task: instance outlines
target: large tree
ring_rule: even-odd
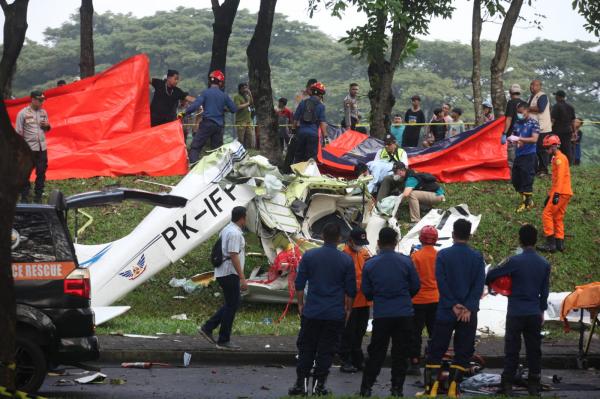
[[[600,37],[600,2],[596,1],[584,0],[572,0],[572,7],[578,11],[586,20],[584,27],[587,31],[594,34],[598,37]]]
[[[0,218],[0,363],[11,366],[14,362],[15,340],[16,308],[11,262],[11,233],[17,198],[33,166],[30,149],[21,136],[17,135],[10,121],[4,101],[4,89],[13,72],[18,57],[22,48],[27,28],[27,14],[28,0],[16,0],[9,5],[6,0],[0,0],[0,4],[5,18],[3,33],[4,37],[2,58],[0,64],[0,136]],[[0,367],[0,386],[14,388],[14,367]]]
[[[232,28],[236,15],[240,0],[224,0],[220,6],[218,0],[211,0],[214,19],[213,28],[212,54],[209,72],[218,69],[226,73],[226,62],[229,39],[232,32]]]
[[[483,20],[481,12],[482,0],[474,0],[473,4],[472,27],[472,38],[471,42],[472,54],[472,63],[473,63],[471,80],[473,91],[473,99],[475,120],[479,121],[482,111],[481,74],[481,43],[480,39],[482,30]]]
[[[347,32],[347,36],[341,39],[347,46],[352,55],[366,58],[368,65],[368,74],[370,85],[369,97],[371,108],[371,134],[381,138],[389,129],[391,118],[391,112],[395,102],[395,98],[392,92],[392,83],[395,71],[403,57],[416,47],[415,36],[427,34],[430,21],[433,17],[449,17],[452,11],[451,0],[425,0],[417,2],[410,0],[309,0],[309,9],[311,16],[321,3],[331,10],[332,15],[342,18],[343,13],[349,6],[354,7],[357,11],[365,14],[367,18],[365,25],[353,28]],[[391,40],[387,36],[391,32]]]
[[[93,0],[82,0],[80,10],[80,77],[84,78],[95,75],[94,45],[93,36],[93,14],[94,16]]]
[[[282,151],[280,147],[278,131],[278,121],[274,108],[271,81],[271,70],[269,62],[269,50],[277,0],[261,0],[256,27],[246,51],[247,56],[249,83],[253,97],[261,146],[261,150],[273,164],[281,165]]]
[[[518,19],[523,4],[523,0],[511,0],[510,5],[504,16],[504,18],[498,38],[496,42],[495,54],[490,65],[490,89],[492,102],[496,116],[503,115],[506,107],[506,99],[503,84],[503,76],[508,60],[512,34],[513,29]]]

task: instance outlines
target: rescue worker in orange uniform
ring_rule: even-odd
[[[370,252],[366,247],[369,243],[367,239],[366,231],[362,228],[358,227],[354,227],[350,233],[350,237],[343,250],[346,253],[352,258],[355,268],[357,288],[357,294],[353,302],[353,307],[343,332],[339,354],[342,362],[340,372],[353,373],[363,369],[364,363],[364,355],[362,349],[362,341],[367,329],[370,312],[371,302],[367,300],[361,290],[362,272],[365,263],[370,257]]]
[[[419,235],[419,239],[423,247],[411,254],[411,258],[414,264],[421,283],[421,287],[417,295],[412,298],[414,313],[413,343],[411,346],[412,352],[410,356],[411,362],[407,375],[420,375],[419,366],[422,343],[422,331],[425,326],[427,330],[428,337],[432,337],[436,316],[437,307],[439,300],[439,293],[435,274],[437,251],[434,246],[438,238],[438,233],[436,227],[428,225],[422,228]]]
[[[546,150],[553,157],[552,162],[552,185],[550,189],[542,215],[543,228],[546,239],[545,243],[537,248],[541,251],[548,252],[565,251],[564,240],[564,218],[568,204],[573,194],[571,186],[571,182],[569,162],[567,156],[560,151],[560,138],[556,135],[550,135],[544,138],[543,145]]]

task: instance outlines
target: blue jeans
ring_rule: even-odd
[[[207,331],[211,332],[220,325],[219,337],[217,343],[222,344],[230,341],[230,337],[234,318],[241,301],[240,288],[240,280],[238,275],[234,274],[232,274],[222,277],[217,277],[216,280],[223,290],[224,300],[224,305],[204,324],[203,328]]]
[[[212,150],[223,145],[223,126],[218,125],[217,123],[209,119],[205,119],[200,124],[198,132],[194,135],[189,154],[189,159],[190,163],[194,163],[198,161],[202,149],[208,140],[210,139]]]

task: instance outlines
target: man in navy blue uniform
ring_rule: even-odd
[[[412,260],[408,257],[394,251],[398,241],[398,233],[388,226],[379,231],[378,246],[381,252],[367,262],[363,271],[361,289],[367,299],[373,301],[373,329],[371,341],[368,347],[368,357],[364,371],[359,395],[370,398],[372,387],[380,371],[386,356],[390,339],[392,344],[391,396],[403,396],[403,387],[407,369],[412,332],[413,317],[414,313],[411,298],[416,295],[420,288],[420,281]]]
[[[498,277],[509,276],[512,281],[511,293],[508,297],[508,307],[506,321],[504,370],[502,374],[501,390],[504,395],[513,395],[512,386],[518,367],[522,335],[525,341],[527,362],[529,371],[528,382],[528,390],[530,395],[539,396],[542,354],[541,349],[541,329],[547,304],[549,289],[550,263],[536,252],[537,230],[534,226],[527,224],[521,227],[519,231],[519,240],[523,252],[508,259],[505,264],[497,268],[490,270],[486,278],[486,284],[491,285]]]
[[[448,349],[451,337],[454,332],[454,358],[450,369],[448,397],[459,397],[458,387],[473,355],[477,323],[477,313],[479,309],[479,302],[483,291],[485,278],[485,265],[482,254],[468,246],[471,230],[471,223],[464,219],[458,219],[453,226],[453,246],[439,251],[436,260],[436,278],[440,295],[433,335],[429,344],[424,378],[425,388],[425,395],[436,397],[439,389],[438,375],[441,365],[442,358]]]
[[[307,251],[303,256],[299,266],[295,284],[298,302],[298,308],[301,315],[301,326],[297,342],[298,351],[297,378],[295,385],[289,390],[289,395],[308,395],[309,375],[314,363],[314,376],[311,391],[312,395],[329,395],[328,391],[325,387],[326,380],[332,361],[333,356],[337,351],[345,319],[349,316],[357,289],[354,264],[350,256],[338,250],[336,246],[340,240],[340,226],[329,222],[323,229],[324,246]],[[308,289],[306,305],[304,301],[304,289],[308,281]]]
[[[210,138],[212,149],[223,146],[224,113],[226,109],[232,113],[238,112],[238,108],[227,94],[223,92],[225,77],[223,73],[219,70],[215,70],[209,74],[209,88],[202,92],[190,106],[186,109],[185,114],[193,113],[203,107],[202,120],[198,131],[194,136],[189,153],[190,164],[198,161],[202,149]],[[243,105],[247,107],[248,103]]]
[[[310,86],[309,91],[311,96],[301,101],[296,110],[294,116],[294,122],[296,129],[296,148],[293,163],[304,162],[311,158],[316,160],[318,150],[319,136],[318,132],[321,128],[321,133],[325,138],[327,135],[327,125],[325,113],[325,106],[323,103],[323,97],[326,92],[325,86],[320,82],[316,82]]]

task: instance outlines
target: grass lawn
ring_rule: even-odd
[[[212,269],[208,258],[214,238],[187,254],[184,258],[162,271],[136,290],[120,300],[116,305],[129,305],[133,308],[124,315],[97,328],[100,334],[118,331],[127,333],[152,334],[156,332],[194,334],[197,325],[214,311],[221,302],[220,291],[215,285],[188,295],[181,288],[171,288],[167,283],[172,277],[183,278]],[[522,223],[531,223],[541,228],[541,210],[551,178],[547,177],[535,181],[534,195],[535,209],[523,214],[516,214],[514,210],[519,199],[509,182],[500,181],[473,183],[446,184],[447,200],[443,205],[448,207],[463,203],[468,204],[471,212],[484,215],[471,245],[484,253],[487,262],[496,263],[513,252],[517,245],[517,230]],[[574,194],[565,219],[567,252],[547,256],[552,265],[551,291],[571,291],[575,285],[600,280],[600,196],[600,166],[585,166],[572,169]],[[139,203],[128,202],[119,205],[85,209],[95,220],[79,237],[79,243],[94,244],[112,241],[127,234],[145,217],[152,207]],[[294,307],[281,323],[273,323],[282,313],[284,306],[244,303],[235,322],[234,335],[269,334],[295,335],[299,327],[299,319]],[[181,177],[120,177],[109,178],[76,179],[47,182],[47,192],[57,187],[67,195],[98,189],[109,184],[156,191],[164,191],[162,187],[136,181],[140,179],[174,186]],[[265,262],[265,258],[247,258],[247,274],[254,266]],[[262,252],[255,238],[248,236],[249,251]],[[185,312],[190,320],[186,321],[171,320],[169,316]],[[400,217],[408,220],[408,213],[405,207]],[[407,233],[408,224],[403,224],[402,232]],[[172,299],[178,295],[184,295],[185,299]],[[85,218],[80,218],[81,225]]]

